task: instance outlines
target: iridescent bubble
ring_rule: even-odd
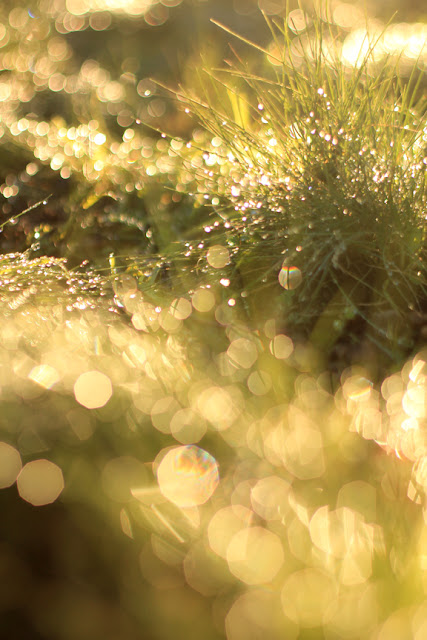
[[[292,290],[297,288],[301,284],[302,280],[302,274],[299,268],[295,266],[288,266],[283,264],[279,273],[278,277],[280,285],[287,290]]]
[[[212,495],[218,486],[219,480],[218,467],[216,461],[208,452],[194,445],[188,445],[171,449],[163,458],[157,470],[157,477],[161,493],[169,500],[180,507],[193,507],[205,503]]]

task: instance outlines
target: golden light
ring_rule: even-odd
[[[325,572],[318,569],[311,568],[307,568],[293,573],[286,580],[281,593],[282,604],[285,615],[295,622],[303,627],[310,628],[319,626],[327,622],[329,616],[332,612],[331,605],[335,603],[337,591],[336,586],[332,578]]]
[[[40,459],[28,463],[24,466],[17,478],[17,486],[19,494],[24,500],[35,506],[39,506],[49,504],[55,501],[64,489],[64,481],[62,471],[58,466],[46,459]]]
[[[212,517],[208,526],[208,538],[211,549],[218,555],[225,559],[227,556],[227,552],[231,539],[241,530],[248,527],[252,521],[254,514],[251,510],[241,505],[234,505],[221,508]]]
[[[214,458],[208,452],[194,445],[176,447],[169,450],[160,463],[157,469],[157,477],[161,493],[169,500],[179,507],[192,507],[203,504],[208,501],[215,491],[219,482],[218,466]]]
[[[53,387],[60,379],[60,375],[54,367],[45,364],[43,365],[39,365],[33,368],[29,373],[28,378],[36,383],[45,389],[49,389]]]
[[[231,573],[244,583],[250,585],[264,584],[273,580],[282,567],[284,560],[284,553],[282,544],[279,537],[271,531],[262,527],[257,526],[242,529],[235,534],[228,545],[226,558]]]
[[[111,382],[108,376],[98,371],[89,371],[80,375],[74,385],[74,394],[76,399],[80,404],[89,409],[94,409],[102,407],[110,400],[113,391]]]
[[[229,260],[229,252],[226,248],[221,245],[215,245],[211,247],[207,253],[207,260],[210,265],[211,266],[216,269],[220,269],[224,267],[228,264]]]
[[[246,369],[250,369],[258,358],[258,352],[254,342],[246,338],[238,338],[233,340],[227,350],[227,354],[231,361],[234,365]]]
[[[215,297],[213,293],[209,289],[199,288],[192,296],[192,304],[195,309],[200,312],[206,313],[212,310],[215,305]]]
[[[0,442],[0,488],[6,488],[12,485],[15,481],[22,467],[21,458],[19,452],[12,446],[4,442]]]

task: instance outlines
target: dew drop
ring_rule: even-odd
[[[302,274],[299,268],[294,266],[290,266],[282,265],[281,269],[278,276],[279,282],[282,287],[287,290],[292,290],[297,288],[301,284],[302,280]]]

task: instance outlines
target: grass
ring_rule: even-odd
[[[211,219],[221,223],[226,220],[231,227],[223,232],[224,242],[233,245],[233,265],[238,288],[242,280],[256,302],[251,313],[254,323],[265,321],[265,310],[286,318],[290,332],[297,329],[327,352],[347,329],[348,321],[357,319],[366,336],[390,358],[397,361],[414,346],[412,337],[404,333],[410,314],[424,309],[426,296],[425,255],[425,102],[418,88],[423,75],[415,70],[406,85],[399,80],[398,63],[387,60],[379,64],[374,61],[375,42],[371,42],[366,53],[352,70],[342,63],[337,35],[319,22],[313,40],[301,46],[298,61],[291,55],[298,37],[291,41],[288,28],[270,24],[279,59],[275,57],[273,70],[264,77],[252,74],[240,57],[230,70],[205,71],[211,99],[206,103],[184,93],[190,110],[197,114],[214,143],[199,151],[200,167],[195,178],[199,193],[206,192],[215,204]],[[281,293],[276,279],[282,267],[300,269],[302,277],[296,291]],[[213,227],[208,242],[221,238]],[[395,324],[395,334],[386,328],[390,318]]]

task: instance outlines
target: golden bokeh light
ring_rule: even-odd
[[[219,593],[231,583],[231,579],[223,572],[223,565],[218,556],[212,554],[204,540],[194,544],[184,559],[183,564],[184,575],[189,586],[204,596],[208,597],[213,596]]]
[[[223,431],[231,427],[238,417],[242,410],[243,400],[240,390],[236,387],[231,386],[225,387],[211,386],[199,392],[201,393],[197,396],[196,405],[197,409],[204,418],[209,421],[212,426],[219,431]]]
[[[377,588],[375,584],[370,585],[364,585],[347,589],[341,593],[331,607],[331,611],[325,626],[325,631],[327,635],[331,637],[352,639],[369,637],[372,631],[376,626],[378,618],[378,607],[377,603],[378,597]]]
[[[23,467],[17,478],[17,486],[19,494],[22,499],[35,506],[47,505],[55,501],[64,489],[64,481],[62,471],[57,465],[46,459],[39,459],[28,463]]]
[[[321,626],[327,622],[333,611],[332,606],[336,602],[337,588],[335,582],[327,573],[315,568],[307,568],[291,574],[285,581],[281,594],[282,604],[285,615],[295,623],[307,628],[311,628]]]
[[[267,583],[274,579],[281,569],[284,562],[284,553],[282,544],[279,537],[273,531],[257,526],[240,529],[232,538],[228,546],[226,558],[231,573],[244,583],[248,585],[257,585]]]
[[[426,637],[427,551],[427,351],[421,347],[426,334],[424,311],[411,301],[394,328],[395,309],[424,283],[423,263],[417,264],[407,289],[402,283],[406,258],[423,244],[425,150],[414,166],[411,159],[426,143],[425,121],[420,128],[414,105],[404,122],[398,101],[390,108],[399,133],[382,137],[383,120],[365,146],[357,115],[360,104],[368,109],[370,95],[351,85],[342,130],[337,126],[332,85],[342,63],[344,86],[370,45],[377,38],[365,76],[386,56],[399,57],[405,71],[426,66],[425,24],[371,22],[369,36],[364,13],[356,4],[334,0],[328,10],[316,1],[310,14],[301,6],[286,14],[283,0],[231,0],[238,16],[251,16],[259,9],[284,25],[289,49],[276,40],[261,50],[276,72],[291,66],[302,79],[321,49],[326,78],[310,87],[301,113],[291,105],[282,126],[277,126],[273,81],[250,104],[248,95],[223,88],[228,106],[219,122],[196,122],[198,113],[209,119],[209,109],[179,95],[175,103],[147,74],[148,58],[131,46],[140,30],[150,43],[153,29],[192,5],[205,17],[204,0],[43,0],[44,11],[35,17],[25,6],[6,9],[0,24],[0,137],[11,163],[0,180],[3,248],[27,239],[22,253],[0,254],[0,390],[4,410],[0,448],[0,490],[16,484],[19,497],[37,507],[55,502],[65,487],[62,466],[68,485],[55,512],[78,507],[101,518],[81,521],[96,541],[110,538],[124,556],[111,555],[119,613],[137,610],[144,598],[151,616],[178,621],[159,634],[221,637],[233,640],[321,638],[328,640],[422,640]],[[420,184],[418,228],[408,231],[410,251],[368,246],[374,232],[366,227],[351,247],[351,235],[366,213],[364,183],[369,183],[380,223],[395,186],[394,166],[402,166],[412,192],[419,171]],[[108,62],[111,50],[97,50],[100,41],[118,29],[128,57]],[[21,203],[48,188],[52,193],[33,215],[20,218]],[[334,41],[327,32],[319,48],[313,39],[315,13],[341,35]],[[94,605],[94,618],[121,638],[108,607]],[[25,609],[45,631],[38,604],[50,600],[50,587]],[[375,264],[370,280],[356,265],[358,253]],[[86,31],[92,54],[84,62],[76,48]],[[57,568],[74,563],[74,547],[65,546]],[[167,122],[179,127],[181,138],[159,133]],[[328,218],[321,231],[317,213],[323,205]],[[157,31],[158,39],[169,38],[172,23]],[[348,179],[345,208],[337,193]],[[342,162],[353,145],[355,166]],[[361,156],[370,170],[364,175],[358,163]],[[17,492],[4,490],[5,505]],[[404,186],[394,202],[404,204]],[[348,224],[348,236],[333,225]],[[320,252],[311,251],[324,233]],[[370,296],[357,298],[367,283]],[[329,77],[334,48],[338,58]]]
[[[254,513],[249,509],[241,505],[233,505],[224,507],[216,511],[208,526],[208,538],[211,549],[218,555],[225,559],[227,558],[227,553],[229,545],[234,535],[251,524]]]
[[[272,386],[272,379],[269,373],[265,371],[255,371],[250,374],[247,381],[247,384],[250,392],[256,396],[261,396],[267,394],[271,390]]]
[[[197,443],[205,435],[207,428],[205,420],[197,413],[191,409],[187,409],[183,408],[175,412],[170,422],[170,431],[171,433],[177,441],[183,444],[190,444]]]
[[[210,266],[216,269],[220,269],[226,266],[229,262],[229,252],[226,247],[219,245],[215,245],[208,250],[207,255],[207,260]]]
[[[233,340],[227,350],[227,354],[231,362],[236,366],[246,369],[250,369],[256,361],[258,357],[257,347],[252,340],[245,338],[238,338]]]
[[[288,495],[290,488],[289,482],[277,476],[269,476],[259,480],[251,490],[251,501],[254,511],[265,520],[281,520],[289,510]]]
[[[185,298],[181,297],[174,300],[170,307],[170,311],[171,315],[179,320],[184,320],[190,316],[192,312],[192,305],[190,301]]]
[[[49,389],[53,387],[60,379],[60,375],[56,369],[49,365],[45,364],[43,365],[39,365],[33,368],[30,372],[28,376],[29,379],[32,380],[42,387]]]
[[[219,481],[218,467],[216,461],[209,453],[194,445],[175,447],[167,452],[157,468],[157,477],[161,493],[169,500],[180,507],[193,507],[203,504],[209,500],[217,488]]]
[[[285,619],[280,606],[280,602],[276,594],[267,590],[253,589],[237,597],[227,614],[225,622],[227,640],[256,640],[260,638],[271,640],[296,640],[299,631],[298,626]]]
[[[74,394],[76,399],[80,404],[89,409],[95,409],[100,408],[107,404],[111,397],[113,392],[110,378],[104,374],[98,371],[88,371],[79,376],[74,385]]]
[[[4,442],[0,442],[0,489],[10,487],[15,481],[22,467],[21,457],[18,451],[12,446]]]
[[[272,354],[278,359],[285,359],[289,357],[292,353],[294,348],[292,340],[287,336],[283,334],[277,334],[270,342],[270,350]]]
[[[341,508],[331,512],[327,507],[321,507],[314,513],[309,526],[310,535],[314,545],[328,556],[332,556],[341,560],[340,579],[342,584],[352,585],[365,583],[370,577],[372,573],[372,560],[374,549],[374,529],[365,523],[360,514],[347,508]]]
[[[337,501],[337,507],[347,507],[354,510],[363,516],[366,522],[375,522],[377,517],[377,492],[374,486],[362,480],[355,480],[342,486],[338,492]]]
[[[215,305],[215,297],[212,291],[208,289],[200,288],[192,295],[192,304],[195,310],[203,313],[207,313],[213,309]]]
[[[269,461],[282,464],[295,478],[306,479],[319,477],[325,472],[325,464],[322,434],[316,426],[304,413],[297,409],[293,409],[292,414],[291,429],[287,429],[282,425],[275,426],[266,433],[264,445],[264,453]]]

